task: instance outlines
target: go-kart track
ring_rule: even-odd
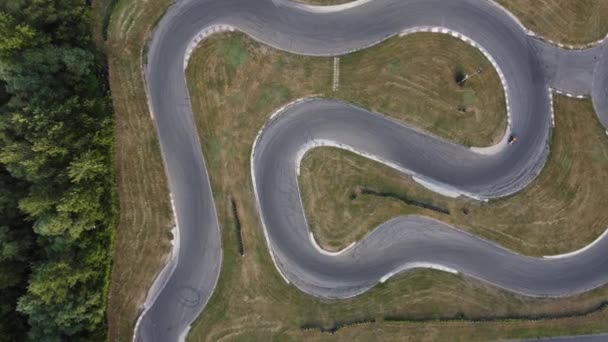
[[[435,191],[486,200],[510,195],[525,188],[539,173],[547,160],[553,119],[552,92],[558,91],[575,96],[592,96],[596,111],[604,127],[608,126],[608,56],[603,59],[604,43],[585,50],[567,50],[548,44],[530,34],[513,16],[490,0],[359,0],[352,4],[327,7],[314,7],[283,0],[178,0],[160,21],[149,43],[145,73],[150,109],[156,124],[172,197],[177,226],[173,257],[155,282],[136,327],[134,338],[145,341],[175,341],[184,338],[192,322],[206,305],[217,283],[222,257],[220,233],[213,197],[197,131],[194,123],[185,76],[185,69],[191,52],[204,37],[223,30],[238,30],[265,44],[298,54],[334,56],[369,47],[394,35],[425,31],[450,34],[479,48],[494,65],[502,80],[507,99],[508,127],[501,142],[495,146],[478,148],[457,145],[343,102],[321,99],[304,100],[282,108],[261,129],[252,151],[251,174],[255,195],[269,250],[277,269],[288,282],[308,294],[325,298],[345,298],[360,294],[397,273],[420,267],[430,267],[475,278],[512,292],[530,296],[562,297],[586,291],[608,283],[608,238],[605,234],[580,251],[557,257],[534,258],[521,255],[437,221],[418,216],[398,217],[387,221],[350,248],[340,253],[329,253],[320,249],[311,238],[298,188],[299,160],[308,149],[321,145],[338,146],[382,162],[410,175]],[[511,133],[517,133],[517,143],[510,145],[506,141]]]

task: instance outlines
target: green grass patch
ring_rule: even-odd
[[[242,65],[247,59],[248,55],[247,50],[242,40],[238,39],[226,39],[222,44],[221,51],[228,65],[235,67]]]

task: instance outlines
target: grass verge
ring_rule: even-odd
[[[171,212],[165,175],[155,130],[148,109],[142,76],[142,51],[149,31],[168,5],[169,1],[155,1],[147,2],[122,0],[115,3],[108,29],[108,39],[106,43],[113,101],[116,114],[115,134],[117,183],[121,209],[114,247],[113,264],[107,313],[109,329],[108,336],[110,341],[131,341],[134,324],[147,292],[156,274],[161,268],[170,249]]]
[[[333,96],[383,114],[437,135],[470,146],[489,146],[501,138],[506,126],[506,114],[504,94],[498,75],[482,53],[461,41],[448,36],[429,33],[420,33],[401,38],[397,37],[388,40],[377,46],[350,54],[340,58],[340,80],[338,90]],[[477,70],[481,72],[470,78],[463,85],[456,82],[468,75],[473,75]]]
[[[604,0],[496,0],[503,6],[517,16],[527,28],[544,37],[565,44],[586,44],[604,38],[608,32],[608,2]]]
[[[207,162],[221,227],[224,256],[219,283],[206,309],[194,324],[189,337],[191,341],[242,340],[280,340],[374,338],[390,339],[419,338],[438,340],[447,336],[454,338],[453,329],[460,330],[462,340],[485,340],[500,337],[525,337],[565,332],[570,333],[594,332],[606,328],[604,309],[583,318],[578,317],[550,320],[547,324],[525,320],[511,320],[488,323],[448,322],[433,322],[434,318],[446,317],[465,318],[510,317],[528,315],[565,314],[596,308],[599,299],[608,296],[608,288],[603,288],[575,297],[557,300],[529,299],[516,296],[467,278],[430,270],[412,272],[381,285],[358,297],[341,301],[320,301],[286,285],[275,269],[269,255],[255,205],[249,169],[251,147],[257,133],[274,109],[291,100],[311,94],[329,94],[331,90],[332,61],[328,59],[294,56],[256,44],[240,35],[233,34],[208,38],[193,55],[187,73],[196,121]],[[331,335],[301,328],[311,326],[331,327],[342,322],[371,321],[377,322],[342,329]],[[384,323],[385,318],[396,318],[432,320],[424,323]],[[233,229],[238,225],[242,242]],[[558,323],[563,330],[552,330]],[[242,245],[245,254],[239,253]]]

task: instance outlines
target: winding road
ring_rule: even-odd
[[[320,145],[338,146],[382,162],[414,177],[430,188],[485,200],[506,196],[523,189],[539,174],[548,156],[553,117],[551,96],[555,90],[575,96],[591,96],[601,122],[608,127],[608,56],[604,57],[606,43],[584,50],[568,51],[546,43],[530,34],[513,16],[491,1],[469,0],[383,0],[361,1],[354,5],[321,8],[302,5],[283,0],[178,0],[160,21],[150,41],[145,72],[149,104],[157,129],[173,201],[177,226],[173,258],[157,279],[135,329],[135,338],[144,341],[175,341],[184,338],[190,325],[207,303],[217,282],[222,258],[220,233],[212,194],[199,139],[193,118],[184,72],[191,52],[205,36],[224,30],[238,30],[268,45],[298,54],[334,56],[371,46],[394,35],[423,31],[451,34],[479,48],[493,64],[501,77],[507,100],[508,126],[502,141],[495,146],[473,148],[454,144],[357,107],[339,101],[311,99],[292,104],[279,111],[260,131],[252,150],[251,173],[258,207],[270,253],[278,270],[286,280],[308,294],[325,298],[345,298],[359,294],[399,272],[418,267],[429,267],[466,275],[516,293],[532,296],[562,297],[583,292],[608,283],[608,238],[606,234],[581,251],[558,257],[536,258],[524,256],[440,222],[419,216],[398,217],[385,222],[344,253],[333,254],[320,250],[311,239],[298,188],[297,175],[300,160],[306,151]],[[516,131],[520,142],[506,149],[506,137]]]

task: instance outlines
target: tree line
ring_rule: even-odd
[[[113,171],[113,118],[103,57],[94,47],[90,26],[90,8],[85,0],[0,0],[0,340],[15,341],[85,341],[104,340],[106,335],[105,310],[111,260],[111,248],[117,210]]]

